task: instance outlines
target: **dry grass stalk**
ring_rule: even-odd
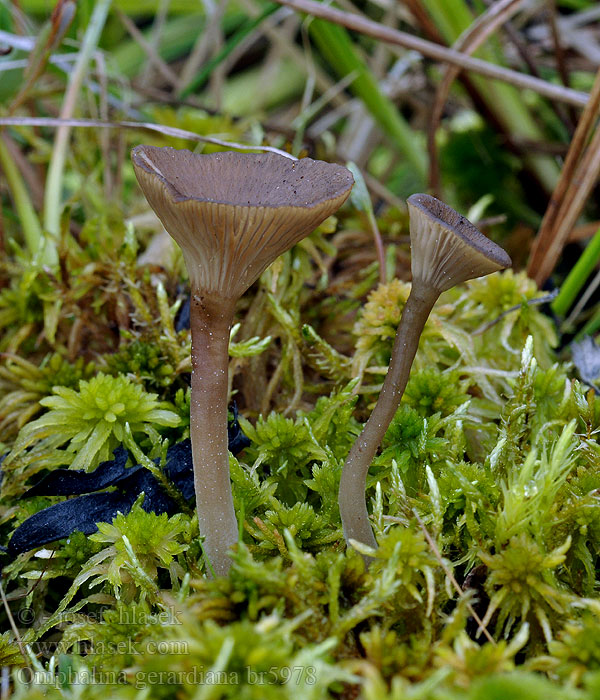
[[[528,274],[540,285],[550,276],[582,210],[586,200],[600,173],[600,129],[597,129],[586,150],[586,145],[593,132],[600,114],[600,70],[598,70],[588,103],[581,116],[563,166],[559,180],[551,197],[537,236],[534,243],[528,267]]]
[[[460,51],[470,56],[503,24],[518,11],[523,3],[523,0],[501,0],[494,4],[474,21],[467,31],[462,34],[452,47],[455,51]],[[429,177],[429,187],[434,196],[440,197],[440,176],[435,137],[452,84],[461,71],[461,67],[449,65],[446,69],[436,91],[428,129]]]
[[[276,0],[278,3],[326,20],[383,41],[419,52],[430,59],[458,66],[463,70],[468,70],[496,80],[502,81],[523,89],[530,89],[548,98],[581,107],[587,104],[589,96],[585,93],[561,86],[482,60],[471,57],[407,33],[383,25],[355,14],[342,11],[311,0]]]
[[[458,583],[452,571],[448,566],[441,555],[440,551],[417,511],[413,507],[412,512],[418,523],[431,550],[447,577],[458,594],[460,598],[465,597],[465,592]],[[486,626],[470,603],[467,603],[467,608],[478,625],[478,630],[485,636],[487,640],[492,646],[496,646],[496,642],[491,635]],[[389,518],[391,521],[395,518]]]
[[[116,7],[115,11],[121,22],[125,28],[133,38],[145,52],[149,62],[158,72],[167,83],[173,86],[178,84],[178,76],[160,56],[155,46],[149,41],[145,37],[135,24],[123,11]]]

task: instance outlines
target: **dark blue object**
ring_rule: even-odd
[[[23,496],[78,495],[78,497],[53,505],[35,514],[22,523],[14,532],[8,544],[8,553],[14,556],[18,554],[68,536],[75,531],[91,534],[97,530],[96,522],[110,522],[118,512],[128,513],[139,494],[143,491],[145,496],[142,507],[147,512],[174,514],[180,509],[148,469],[141,464],[126,468],[127,452],[121,445],[114,452],[114,460],[103,462],[91,473],[80,470],[58,469],[50,473],[25,493]],[[187,501],[194,497],[194,490],[191,442],[187,439],[168,448],[164,473]],[[235,455],[251,443],[242,432],[237,421],[237,411],[234,404],[233,411],[234,417],[228,426],[229,448]],[[114,491],[94,493],[113,486]]]
[[[178,311],[175,319],[174,326],[176,332],[179,332],[185,329],[190,329],[190,316],[191,298],[188,294],[184,302]]]

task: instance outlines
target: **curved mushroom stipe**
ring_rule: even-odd
[[[478,231],[475,226],[446,204],[426,194],[414,194],[407,200],[410,218],[412,289],[404,309],[394,342],[390,364],[376,406],[350,451],[343,468],[339,491],[339,504],[346,543],[355,540],[375,549],[377,545],[369,520],[365,497],[366,479],[370,465],[398,408],[406,386],[421,334],[431,311],[441,293],[462,282],[509,267],[512,263],[505,251]]]
[[[353,182],[351,173],[341,166],[308,159],[297,161],[275,154],[245,154],[232,152],[204,155],[182,150],[141,145],[132,150],[132,159],[136,176],[147,199],[169,233],[182,248],[191,283],[190,321],[192,340],[192,374],[190,424],[197,509],[205,556],[216,575],[227,575],[231,564],[227,551],[238,542],[238,526],[233,505],[227,444],[228,345],[236,301],[273,261],[305,236],[340,207],[349,195]]]

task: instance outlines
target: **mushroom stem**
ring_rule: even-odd
[[[365,496],[367,473],[378,448],[398,408],[408,380],[413,361],[417,351],[420,337],[428,317],[440,294],[438,290],[424,285],[417,280],[413,280],[413,285],[402,314],[394,342],[390,364],[376,405],[357,440],[351,448],[343,468],[339,491],[339,504],[345,538],[347,542],[353,539],[375,549],[377,545],[369,520]]]
[[[228,549],[238,541],[238,526],[234,509],[230,477],[227,424],[228,394],[228,349],[235,304],[233,300],[221,299],[215,301],[198,289],[192,291],[190,320],[192,343],[191,357],[192,361],[190,424],[195,490],[200,533],[204,538],[204,553],[216,576],[227,575],[232,562],[227,555]]]

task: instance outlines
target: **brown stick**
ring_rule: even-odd
[[[561,86],[551,84],[543,80],[475,58],[466,56],[459,52],[384,25],[352,13],[348,13],[311,0],[275,0],[280,4],[291,7],[296,10],[321,18],[383,41],[416,51],[434,60],[452,64],[461,68],[526,89],[530,89],[548,98],[582,107],[587,103],[589,96],[585,93]]]
[[[570,184],[555,222],[552,238],[544,256],[541,268],[535,276],[540,278],[539,285],[550,275],[556,264],[573,228],[583,209],[590,193],[597,181],[600,174],[600,128],[598,128],[593,137]]]
[[[568,229],[563,240],[557,238],[557,229],[565,215],[564,210],[565,197],[573,179],[587,141],[592,131],[600,110],[600,70],[599,68],[592,88],[589,101],[582,114],[576,129],[556,187],[551,197],[545,213],[537,236],[534,242],[528,266],[528,274],[541,286],[551,273],[555,266],[569,233]]]
[[[585,240],[592,237],[600,227],[600,221],[594,221],[582,224],[573,228],[569,235],[568,242],[572,243]]]
[[[556,58],[557,70],[563,84],[568,87],[569,85],[569,75],[566,67],[565,52],[560,39],[560,35],[558,25],[556,18],[556,4],[554,0],[550,1],[548,10],[549,16],[549,21],[554,48],[554,53]]]

